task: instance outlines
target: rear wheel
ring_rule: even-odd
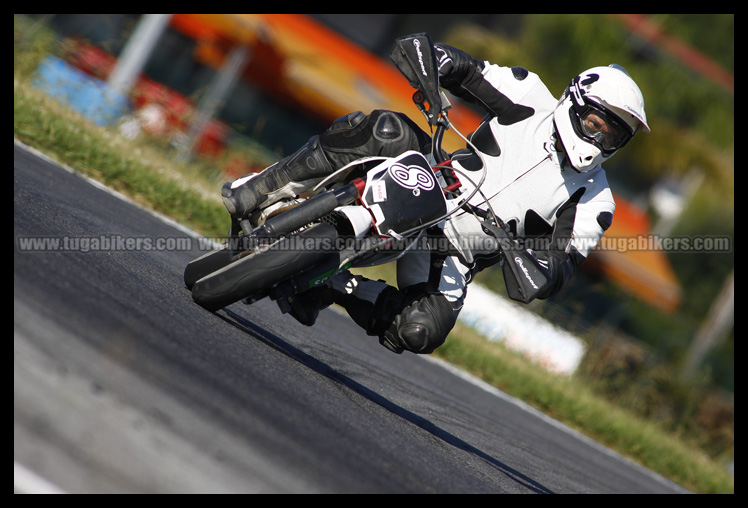
[[[315,265],[329,262],[330,257],[338,257],[338,253],[333,248],[338,235],[334,227],[322,222],[278,241],[265,250],[247,256],[232,262],[216,271],[197,280],[192,286],[192,295],[195,302],[210,311],[215,311],[249,296],[265,292],[277,284]]]

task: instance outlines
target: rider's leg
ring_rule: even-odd
[[[230,214],[239,219],[247,218],[255,209],[264,208],[281,199],[293,197],[312,187],[338,169],[360,158],[370,156],[395,156],[407,150],[430,151],[430,137],[403,114],[377,109],[368,116],[358,111],[339,118],[320,136],[315,136],[294,154],[272,165],[260,173],[249,175],[232,182],[227,182],[222,189],[223,201]]]
[[[381,281],[373,281],[360,276],[335,277],[331,283],[334,302],[344,307],[356,323],[366,330],[369,335],[378,336],[381,344],[397,354],[405,350],[416,353],[429,354],[442,345],[455,323],[465,297],[469,269],[459,262],[456,257],[425,251],[410,252],[398,262],[398,284],[401,289],[397,289]]]
[[[221,192],[224,204],[230,214],[238,219],[247,218],[255,209],[267,206],[284,198],[291,198],[312,187],[319,181],[335,170],[325,155],[319,143],[319,137],[315,136],[295,153],[270,166],[260,173],[247,175],[233,182],[226,182],[223,186]]]

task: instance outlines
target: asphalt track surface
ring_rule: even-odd
[[[86,493],[601,493],[682,493],[682,488],[598,445],[502,393],[462,376],[437,361],[411,354],[393,355],[334,308],[324,311],[315,327],[304,327],[281,313],[273,302],[263,301],[251,306],[236,304],[214,314],[197,307],[181,281],[185,263],[203,253],[194,236],[14,144],[14,491]],[[107,250],[75,249],[27,251],[29,238],[61,239],[74,248],[76,239],[150,239],[151,246],[132,249],[124,243]],[[192,250],[163,250],[155,247],[156,239],[192,238]]]

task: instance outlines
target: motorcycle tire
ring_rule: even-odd
[[[332,247],[339,235],[334,227],[326,223],[321,223],[279,240],[265,250],[249,255],[231,263],[216,271],[197,280],[192,286],[192,297],[197,304],[212,312],[219,310],[246,297],[267,291],[275,285],[312,266],[329,261],[330,257],[339,255]]]
[[[230,251],[226,246],[207,253],[195,259],[188,264],[184,272],[184,281],[187,288],[191,290],[195,282],[201,278],[214,272],[228,265],[232,260],[232,256]]]

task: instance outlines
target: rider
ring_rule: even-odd
[[[641,130],[649,133],[642,94],[634,81],[621,66],[594,67],[574,77],[558,101],[535,74],[520,67],[503,67],[474,59],[462,50],[436,43],[441,86],[462,99],[482,106],[488,114],[469,138],[473,145],[452,155],[453,165],[477,181],[481,177],[483,160],[487,166],[485,181],[470,203],[486,211],[486,197],[493,213],[503,220],[508,240],[529,255],[531,271],[541,274],[544,282],[538,287],[533,282],[530,297],[520,297],[523,278],[504,268],[504,277],[509,295],[525,302],[554,295],[572,275],[611,224],[615,206],[602,164]],[[397,266],[398,288],[346,272],[331,279],[325,288],[301,294],[291,302],[293,316],[306,325],[314,324],[319,310],[334,302],[344,307],[357,323],[393,352],[430,353],[444,342],[463,304],[467,285],[475,273],[502,258],[474,214],[461,210],[450,217],[442,227],[429,230],[429,242],[436,247],[446,237],[454,249],[419,249],[399,259]],[[222,196],[229,213],[240,219],[256,216],[258,211],[284,198],[291,198],[308,189],[339,168],[364,156],[396,156],[407,150],[431,152],[431,138],[405,115],[378,109],[367,115],[356,111],[338,119],[322,134],[313,138],[297,152],[260,172],[223,185]],[[463,180],[464,194],[472,191],[471,184]]]

